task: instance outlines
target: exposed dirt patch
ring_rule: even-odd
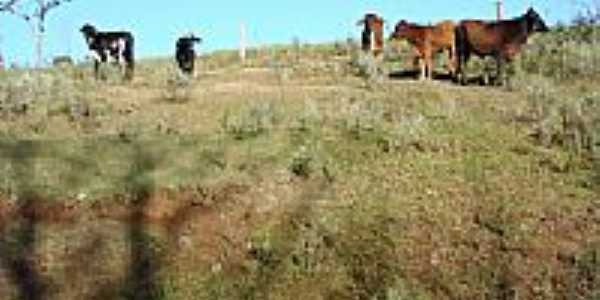
[[[60,202],[52,201],[28,201],[20,203],[9,202],[4,200],[0,201],[0,231],[9,225],[19,224],[24,221],[37,227],[52,227],[59,231],[59,227],[66,229],[73,226],[83,226],[94,223],[115,223],[124,228],[125,233],[128,227],[135,227],[164,237],[169,248],[177,249],[178,254],[186,253],[181,250],[194,250],[197,259],[199,252],[205,260],[219,258],[220,244],[225,243],[241,245],[251,227],[248,223],[251,207],[242,203],[238,198],[250,190],[246,185],[230,184],[213,188],[200,187],[181,190],[161,190],[154,192],[135,202],[129,201],[120,195],[108,200],[95,201],[91,204],[73,200]]]
[[[0,250],[3,254],[0,258],[0,269],[8,271],[0,274],[0,298],[9,299],[14,292],[8,286],[18,287],[21,282],[51,282],[56,292],[57,299],[94,299],[99,294],[102,299],[117,298],[114,294],[104,295],[102,290],[114,290],[110,293],[119,293],[119,287],[128,276],[134,276],[133,280],[144,281],[173,272],[179,274],[213,266],[235,267],[241,264],[246,254],[245,242],[253,226],[249,218],[251,207],[248,201],[241,201],[250,188],[239,184],[226,184],[208,188],[201,187],[178,190],[161,190],[150,193],[144,197],[137,197],[132,201],[121,196],[90,203],[72,200],[59,202],[43,201],[12,202],[5,200],[0,200]],[[24,268],[29,271],[26,275],[18,273]]]
[[[6,222],[23,218],[32,219],[41,224],[52,223],[64,223],[73,222],[77,220],[101,218],[126,222],[137,215],[146,223],[174,223],[191,218],[190,214],[196,211],[212,211],[223,205],[235,200],[236,196],[247,192],[248,187],[241,185],[230,184],[212,189],[200,187],[178,190],[171,190],[163,189],[147,194],[143,198],[132,201],[121,195],[106,199],[95,201],[91,203],[74,200],[55,201],[39,200],[13,201],[0,197],[0,215],[2,222]]]

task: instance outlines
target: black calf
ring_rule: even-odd
[[[176,44],[176,58],[179,67],[182,73],[189,75],[193,73],[194,69],[195,61],[195,55],[194,44],[199,43],[203,40],[202,39],[191,34],[191,35],[179,38]]]

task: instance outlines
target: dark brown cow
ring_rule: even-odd
[[[464,68],[472,54],[474,54],[480,57],[491,56],[495,58],[497,65],[497,74],[498,78],[502,78],[504,63],[506,62],[510,63],[520,51],[522,47],[527,41],[529,36],[536,32],[547,32],[549,29],[541,17],[533,8],[529,8],[525,14],[514,19],[497,21],[469,20],[462,21],[457,27],[456,34],[458,61],[458,66],[457,73],[463,85],[465,82]]]
[[[456,58],[455,35],[455,24],[451,21],[444,21],[432,26],[422,26],[414,23],[410,23],[405,20],[401,20],[397,24],[393,33],[390,39],[406,39],[409,43],[415,47],[416,56],[421,70],[421,79],[431,79],[433,68],[433,56],[437,53],[443,51],[448,51],[448,68],[451,75],[454,75]]]
[[[362,34],[362,47],[363,51],[367,52],[371,52],[377,56],[383,52],[384,41],[383,34],[385,20],[374,13],[367,13],[364,18],[358,21],[357,26],[364,26]]]

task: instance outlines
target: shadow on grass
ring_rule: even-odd
[[[11,158],[16,175],[24,180],[18,182],[16,187],[18,203],[17,203],[19,219],[4,233],[0,239],[0,266],[6,270],[7,275],[17,289],[19,299],[27,300],[48,299],[48,286],[52,284],[44,281],[33,262],[32,258],[37,246],[38,218],[34,208],[39,200],[26,178],[31,178],[35,177],[32,155],[37,150],[34,142],[8,143],[0,142],[0,155]]]
[[[152,237],[148,235],[148,231],[145,227],[144,218],[144,211],[147,206],[151,195],[155,188],[155,182],[147,176],[151,172],[156,169],[157,161],[139,145],[134,145],[135,149],[135,160],[129,173],[125,179],[129,186],[129,191],[132,202],[132,213],[129,222],[129,229],[128,236],[130,244],[129,252],[131,263],[123,290],[127,299],[145,299],[150,300],[159,299],[161,290],[159,281],[156,275],[160,269],[162,257],[153,243]]]
[[[398,71],[390,72],[389,74],[389,78],[393,80],[419,80],[420,75],[420,71],[418,70],[401,70],[403,71]],[[440,81],[444,81],[453,82],[453,79],[451,75],[447,73],[443,73],[435,72],[433,74],[433,80]]]
[[[0,141],[0,153],[6,160],[14,171],[15,186],[13,191],[16,201],[15,217],[5,222],[1,232],[0,243],[0,267],[15,289],[17,300],[56,299],[59,285],[43,275],[37,258],[39,247],[41,226],[44,226],[44,211],[40,209],[48,202],[36,194],[33,184],[37,176],[42,176],[36,170],[36,161],[41,155],[44,142],[22,141]],[[122,179],[127,187],[131,206],[130,218],[126,222],[129,257],[129,264],[125,280],[116,279],[97,287],[97,291],[91,293],[90,299],[139,299],[152,300],[161,298],[161,286],[156,274],[161,268],[162,257],[160,252],[161,246],[148,233],[144,220],[144,211],[155,188],[155,182],[148,176],[157,166],[156,156],[154,157],[139,144],[130,143],[133,148],[133,160],[128,174]],[[93,246],[98,244],[98,237],[91,237],[91,243],[83,248],[91,250],[84,253],[77,253],[75,260],[66,262],[66,270],[89,269],[89,264],[97,254]],[[75,161],[76,166],[95,169],[94,164]],[[69,157],[54,157],[51,159],[63,162],[71,161]],[[76,176],[68,176],[68,183],[74,183]]]

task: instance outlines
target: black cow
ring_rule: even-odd
[[[94,69],[96,78],[98,78],[99,68],[100,63],[107,63],[110,58],[114,59],[115,63],[119,64],[124,70],[124,76],[126,80],[130,80],[133,78],[134,68],[134,37],[130,32],[121,31],[117,32],[106,32],[98,31],[93,25],[85,24],[80,30],[84,36],[89,49],[94,57]]]
[[[191,34],[190,35],[182,37],[177,40],[176,47],[176,59],[179,67],[182,73],[190,75],[194,72],[195,59],[196,53],[195,55],[194,44],[202,42],[202,39]]]

